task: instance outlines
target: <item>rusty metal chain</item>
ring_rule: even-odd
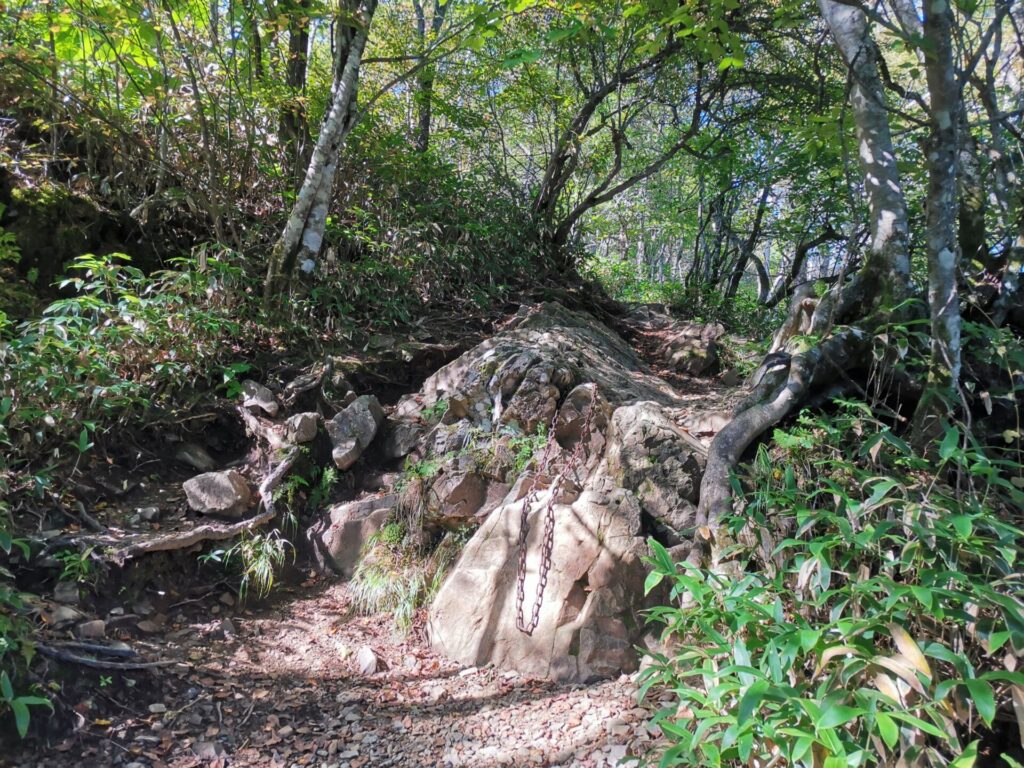
[[[550,490],[545,509],[545,518],[538,579],[529,625],[525,623],[524,611],[527,556],[527,541],[529,530],[528,515],[539,494],[540,478],[549,472],[554,455],[553,446],[558,444],[555,435],[561,411],[553,417],[546,445],[534,477],[534,483],[524,499],[521,510],[518,544],[519,555],[518,562],[516,606],[516,625],[518,630],[530,636],[539,624],[541,607],[551,565],[555,524],[554,505],[563,483],[570,473],[577,473],[579,460],[583,454],[583,446],[588,442],[592,429],[592,422],[597,403],[596,386],[591,391],[590,402],[585,414],[581,435],[569,458],[561,468],[549,486]]]

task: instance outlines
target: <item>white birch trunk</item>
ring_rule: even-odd
[[[351,116],[361,62],[377,0],[361,0],[356,13],[359,26],[355,31],[347,52],[339,51],[339,56],[345,55],[344,66],[336,68],[336,77],[332,89],[330,108],[324,120],[302,185],[285,227],[271,254],[264,291],[264,303],[270,303],[287,288],[292,272],[297,264],[314,263],[319,254],[323,239],[327,210],[333,188],[339,157],[353,123]]]

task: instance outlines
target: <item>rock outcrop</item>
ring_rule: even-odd
[[[428,629],[433,646],[468,666],[490,664],[552,679],[586,681],[637,668],[636,646],[643,642],[647,540],[652,533],[670,545],[690,535],[705,449],[674,423],[679,398],[639,360],[622,339],[593,318],[550,303],[522,311],[510,327],[428,378],[420,394],[398,406],[405,418],[446,403],[441,423],[431,429],[421,448],[424,456],[473,454],[464,447],[476,440],[493,456],[510,444],[505,434],[529,435],[554,421],[554,430],[547,440],[537,439],[533,462],[513,462],[509,491],[488,512],[482,484],[455,459],[444,465],[432,487],[438,500],[429,511],[446,517],[453,506],[487,514],[430,606]],[[525,503],[527,519],[523,622],[529,625],[539,578],[547,571],[536,625],[531,635],[517,628],[517,595],[520,585],[518,540]],[[548,515],[551,519],[550,564],[541,564]],[[454,502],[443,512],[445,498]]]
[[[618,408],[613,415],[607,453],[607,471],[617,486],[632,492],[654,524],[661,538],[674,546],[689,534],[694,522],[700,482],[705,464],[705,450],[701,443],[682,430],[666,415],[665,411],[650,403],[643,402]]]
[[[416,394],[404,397],[386,420],[374,398],[359,397],[327,423],[337,466],[347,470],[376,438],[375,457],[405,468],[402,477],[390,480],[390,493],[333,507],[309,535],[318,558],[337,573],[352,576],[367,540],[394,516],[423,521],[418,540],[425,545],[453,529],[475,531],[435,597],[429,611],[428,630],[433,646],[468,666],[496,665],[526,674],[561,680],[586,681],[636,669],[644,631],[647,537],[654,536],[670,547],[691,538],[705,448],[680,425],[690,403],[648,369],[621,337],[591,316],[548,303],[522,309],[500,332],[431,375]],[[643,320],[660,333],[672,333],[677,323],[653,306]],[[522,623],[536,623],[529,635],[517,626],[519,589],[523,594]],[[526,511],[525,570],[520,574],[520,532]]]

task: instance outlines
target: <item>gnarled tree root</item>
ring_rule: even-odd
[[[153,538],[147,538],[127,543],[113,550],[108,556],[120,566],[129,559],[145,553],[183,549],[203,541],[229,539],[259,527],[271,521],[276,515],[273,498],[273,492],[287,474],[301,453],[300,447],[294,447],[289,450],[281,461],[267,476],[260,485],[259,492],[261,500],[262,511],[253,517],[233,524],[214,524],[202,525],[190,530]]]
[[[785,379],[769,393],[742,409],[715,437],[708,451],[708,459],[701,485],[696,521],[697,538],[687,560],[696,565],[705,559],[708,547],[715,541],[718,522],[732,511],[731,473],[748,447],[761,435],[805,402],[816,388],[834,379],[839,372],[848,370],[863,358],[870,348],[870,336],[860,329],[851,327],[833,335],[816,346],[792,356]]]
[[[110,661],[83,656],[64,650],[40,643],[36,643],[35,650],[40,654],[58,661],[100,670],[133,671],[157,668],[182,663],[174,660],[165,660],[149,662],[124,662]]]

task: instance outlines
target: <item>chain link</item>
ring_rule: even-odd
[[[581,435],[568,460],[558,471],[550,486],[550,491],[546,504],[543,537],[541,549],[540,570],[529,624],[525,623],[524,609],[527,556],[528,520],[530,510],[540,493],[541,478],[550,471],[555,454],[554,447],[557,443],[555,433],[561,412],[555,415],[549,430],[548,441],[542,454],[532,487],[524,499],[521,511],[518,544],[519,555],[518,562],[516,608],[516,627],[524,633],[531,636],[539,623],[541,607],[551,565],[555,524],[554,504],[564,483],[571,473],[576,474],[584,445],[589,441],[597,398],[595,385],[591,391],[590,402],[585,414]]]

